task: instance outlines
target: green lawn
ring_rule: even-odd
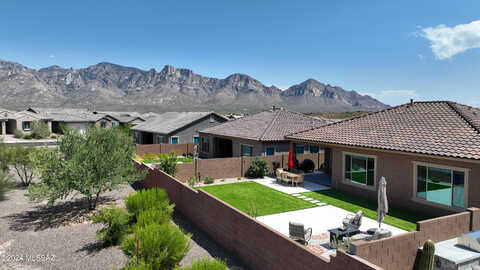
[[[254,182],[239,182],[241,183],[225,184],[202,187],[197,188],[205,191],[238,209],[244,213],[251,214],[251,204],[254,204],[257,210],[257,216],[261,216],[297,210],[315,207],[315,204],[291,196]]]
[[[363,211],[364,216],[376,220],[377,218],[376,212],[377,208],[377,203],[378,202],[347,194],[332,189],[330,190],[326,190],[314,192],[309,192],[301,194],[306,196],[346,210],[355,213],[359,210]],[[389,207],[389,212],[385,218],[384,223],[409,231],[416,230],[416,222],[427,219],[432,218],[432,217],[417,214],[413,212],[394,207]]]

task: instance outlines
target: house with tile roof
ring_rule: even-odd
[[[480,207],[480,148],[480,109],[449,101],[419,102],[411,103],[363,115],[320,127],[307,130],[286,136],[294,146],[298,144],[310,144],[325,148],[325,164],[331,179],[331,186],[335,189],[376,200],[377,183],[383,175],[387,181],[387,191],[389,202],[395,205],[417,211],[428,213],[444,214],[461,211],[469,207]]]
[[[310,117],[303,114],[279,108],[274,108],[271,110],[265,111],[216,126],[204,129],[199,132],[201,145],[200,150],[200,156],[208,158],[250,156],[267,156],[286,153],[290,150],[290,145],[289,141],[285,139],[286,135],[308,129],[325,125],[331,122],[329,120]],[[308,145],[302,145],[298,144],[296,150],[299,154],[308,152],[313,153],[320,151],[318,147],[309,148]]]
[[[6,119],[5,124],[5,134],[14,134],[16,130],[20,130],[26,134],[31,134],[32,122],[35,121],[44,121],[48,126],[51,133],[52,129],[52,120],[49,116],[42,114],[35,113],[24,110],[26,111],[12,112],[3,112],[3,118]],[[3,133],[3,127],[2,130]]]
[[[228,119],[221,115],[214,112],[167,112],[162,114],[152,117],[141,123],[131,128],[134,134],[134,141],[138,144],[175,144],[198,143],[199,139],[198,131],[202,129],[209,128],[228,121]]]

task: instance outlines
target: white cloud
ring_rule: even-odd
[[[416,36],[421,36],[430,41],[430,46],[436,58],[440,60],[444,59],[448,59],[457,54],[475,48],[480,48],[480,19],[467,24],[461,24],[451,27],[440,25],[433,27],[424,28],[418,31]]]

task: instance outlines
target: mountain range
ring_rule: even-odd
[[[274,86],[266,86],[259,81],[245,74],[234,74],[222,79],[206,77],[196,74],[191,70],[178,68],[168,65],[158,72],[154,69],[144,70],[104,62],[81,69],[65,68],[54,66],[35,70],[14,62],[0,60],[0,106],[13,109],[29,107],[86,107],[96,109],[105,109],[147,111],[189,111],[212,110],[223,112],[233,112],[258,111],[274,105],[302,112],[373,111],[389,107],[368,95],[361,95],[354,91],[347,91],[339,87],[321,83],[313,79],[309,79],[301,83],[282,90]]]

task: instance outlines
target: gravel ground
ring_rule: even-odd
[[[83,209],[84,201],[78,198],[73,200],[62,201],[49,208],[45,207],[45,203],[29,203],[25,197],[26,189],[18,188],[7,193],[6,200],[0,202],[0,270],[13,269],[108,269],[125,266],[127,259],[119,247],[113,247],[101,249],[96,239],[96,232],[103,225],[93,224],[89,221],[89,214]],[[227,253],[207,235],[194,226],[178,213],[174,214],[174,222],[185,231],[192,234],[191,249],[180,265],[190,265],[193,259],[217,257],[226,261],[231,269],[239,270],[247,268],[242,265],[237,258]],[[129,186],[123,186],[121,189],[104,194],[99,209],[111,203],[123,206],[126,195],[135,191]]]

